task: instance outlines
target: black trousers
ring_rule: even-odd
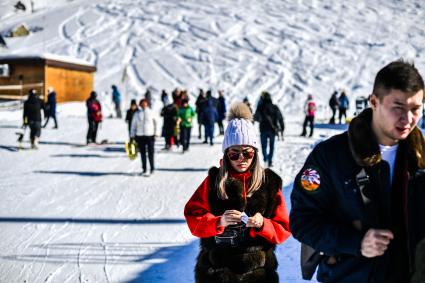
[[[96,140],[99,123],[94,121],[95,120],[89,119],[88,120],[88,126],[87,139],[87,143],[94,142],[92,143],[96,143]]]
[[[31,142],[33,142],[35,138],[35,137],[39,138],[41,134],[41,122],[37,121],[29,121],[30,134],[30,138]]]
[[[50,113],[46,118],[46,119],[45,123],[43,127],[46,127],[49,121],[50,117],[52,117],[54,121],[55,127],[56,128],[58,127],[56,115],[56,113]]]
[[[329,123],[331,124],[335,124],[335,117],[337,108],[333,107],[331,108],[332,112],[332,118],[331,116],[330,121]]]
[[[141,156],[142,166],[143,172],[146,172],[147,168],[146,152],[148,156],[150,167],[151,172],[155,169],[154,162],[154,146],[155,140],[154,136],[136,136],[136,140],[139,150]]]
[[[347,109],[345,108],[339,108],[339,122],[341,125],[342,121],[342,120],[343,115],[345,119],[347,118],[347,114],[346,113]],[[345,121],[344,122],[345,124]]]
[[[219,127],[219,133],[220,135],[224,135],[224,131],[223,120],[218,120],[217,123]]]
[[[190,143],[191,131],[191,127],[185,127],[181,126],[180,129],[180,143],[182,144],[183,150],[183,151],[187,151],[189,147]]]
[[[311,137],[313,135],[314,125],[314,116],[310,116],[306,115],[303,125],[303,131],[301,135],[302,136],[306,136],[307,132],[306,128],[308,123],[309,123],[310,127],[310,132],[309,136]]]

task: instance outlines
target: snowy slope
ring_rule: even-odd
[[[24,22],[30,27],[41,27],[45,29],[24,38],[6,38],[9,48],[0,52],[7,54],[34,52],[67,55],[85,60],[97,65],[96,88],[99,92],[110,90],[111,83],[116,83],[131,96],[141,95],[149,86],[154,90],[184,87],[196,95],[199,88],[222,88],[235,100],[248,95],[255,102],[261,90],[269,90],[285,111],[300,109],[293,102],[305,99],[307,93],[312,93],[325,102],[334,89],[345,88],[351,97],[370,94],[370,85],[377,70],[387,63],[401,57],[415,61],[421,71],[425,71],[424,64],[425,9],[423,1],[291,1],[219,0],[212,3],[205,1],[137,1],[131,0],[109,1],[56,1],[52,4],[39,0],[35,2],[35,14],[21,12],[14,16],[6,12],[14,1],[1,1],[9,4],[2,19],[2,33]],[[123,83],[122,77],[129,78]]]
[[[425,44],[424,5],[422,1],[330,1],[223,1],[102,1],[63,0],[55,1],[35,1],[35,13],[17,12],[10,8],[13,1],[0,2],[0,32],[3,33],[24,22],[30,27],[43,27],[42,31],[23,38],[5,38],[9,49],[0,49],[0,55],[44,53],[72,56],[97,65],[95,88],[100,93],[105,112],[110,113],[109,87],[115,82],[127,98],[141,96],[148,87],[152,89],[158,110],[158,91],[180,86],[196,95],[199,87],[224,88],[229,103],[248,95],[254,103],[262,90],[268,89],[285,114],[287,126],[285,141],[278,143],[274,170],[283,178],[285,198],[288,206],[292,180],[316,141],[343,131],[319,123],[329,118],[326,106],[329,95],[336,88],[346,88],[353,101],[355,96],[369,94],[375,72],[389,61],[402,57],[414,60],[420,71],[425,72]],[[20,133],[21,111],[0,111],[0,282],[193,282],[193,268],[199,242],[191,235],[184,222],[183,211],[184,204],[205,176],[209,167],[218,164],[221,153],[220,137],[214,147],[201,144],[194,129],[193,145],[188,154],[161,152],[162,139],[157,142],[156,158],[157,172],[149,178],[139,176],[140,160],[128,161],[122,148],[127,135],[125,122],[107,118],[101,127],[99,139],[108,139],[110,144],[94,147],[83,146],[87,129],[84,105],[79,102],[59,105],[59,130],[45,129],[42,134],[40,151],[17,150],[15,131]],[[299,270],[299,244],[292,238],[277,248],[281,282],[302,282]],[[308,93],[313,93],[321,105],[318,128],[313,139],[300,138],[301,107]],[[127,79],[122,81],[125,72]]]

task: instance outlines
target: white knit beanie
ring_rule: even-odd
[[[259,144],[257,132],[252,121],[252,114],[250,110],[246,104],[241,102],[233,104],[229,111],[228,118],[229,122],[225,131],[223,143],[222,148],[223,152],[230,147],[236,145],[242,145],[251,146],[257,149]]]

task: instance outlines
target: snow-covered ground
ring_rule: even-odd
[[[421,72],[425,74],[425,4],[421,1],[277,1],[231,0],[203,1],[140,1],[126,0],[104,1],[61,0],[55,1],[34,0],[34,13],[15,11],[12,6],[15,1],[0,0],[0,30],[2,34],[22,23],[31,28],[41,27],[42,30],[22,38],[5,38],[8,48],[0,50],[0,55],[46,53],[76,57],[96,65],[95,88],[101,96],[103,106],[108,116],[111,109],[108,93],[111,84],[117,84],[128,102],[130,98],[142,96],[147,87],[153,91],[156,110],[160,107],[159,92],[163,88],[169,91],[175,87],[187,88],[194,99],[199,88],[224,89],[229,103],[248,96],[254,105],[262,89],[270,91],[286,118],[287,129],[284,141],[278,142],[274,169],[284,180],[283,192],[288,206],[292,180],[316,141],[343,131],[343,127],[330,127],[322,122],[328,119],[327,100],[334,89],[346,88],[353,103],[356,96],[369,94],[376,71],[388,62],[402,57],[414,61]],[[49,128],[42,131],[40,150],[17,150],[16,132],[20,132],[21,112],[1,110],[0,116],[0,282],[193,282],[193,269],[199,241],[190,234],[183,217],[184,204],[205,176],[209,167],[218,164],[221,153],[220,136],[215,146],[201,144],[194,129],[191,150],[186,154],[162,151],[163,141],[158,139],[156,154],[157,172],[149,178],[138,176],[141,160],[129,161],[123,150],[127,135],[125,122],[107,118],[101,126],[99,140],[108,139],[108,144],[92,147],[83,146],[87,129],[84,103],[67,103],[59,106],[59,130]],[[299,269],[299,243],[291,238],[277,248],[281,282],[302,282]],[[302,114],[300,110],[308,93],[313,93],[319,103],[318,126],[313,139],[300,138]]]
[[[183,206],[206,175],[209,167],[218,165],[221,154],[221,137],[214,146],[202,144],[194,131],[190,151],[184,155],[179,151],[165,152],[160,149],[165,145],[161,138],[156,145],[156,173],[150,177],[140,177],[140,159],[131,162],[125,155],[123,142],[127,139],[126,126],[122,120],[106,119],[99,132],[99,140],[108,139],[108,144],[91,147],[83,146],[87,129],[85,116],[68,116],[66,108],[74,109],[77,105],[60,105],[59,130],[50,129],[53,123],[43,131],[39,150],[18,150],[15,133],[20,132],[19,121],[4,120],[0,122],[0,152],[1,156],[0,171],[1,188],[0,193],[0,282],[87,282],[193,282],[193,268],[198,249],[198,241],[190,233],[183,218]],[[316,131],[316,139],[299,138],[300,126],[296,121],[288,119],[288,131],[284,142],[278,142],[274,170],[280,174],[284,181],[284,195],[288,205],[292,179],[301,166],[315,140],[339,132],[325,127]],[[299,258],[299,244],[292,238],[278,248],[277,252],[280,264],[279,271],[282,282],[301,282],[298,264]],[[30,147],[27,141],[23,147]]]

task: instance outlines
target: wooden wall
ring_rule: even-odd
[[[49,66],[45,66],[45,84],[46,92],[47,94],[47,89],[50,85],[55,89],[57,96],[57,102],[74,101],[83,101],[88,98],[90,93],[93,89],[93,73],[89,72],[83,71],[72,70]]]
[[[29,90],[33,88],[37,90],[39,94],[44,94],[44,88],[43,84],[44,80],[43,64],[33,62],[32,64],[19,63],[13,64],[9,63],[10,69],[10,77],[0,77],[0,86],[8,86],[13,85],[17,86],[21,84],[21,81],[19,80],[19,76],[22,75],[22,84],[24,87],[22,91],[22,95],[27,95]],[[21,89],[6,89],[0,88],[0,95],[8,95],[20,97],[21,93]]]

